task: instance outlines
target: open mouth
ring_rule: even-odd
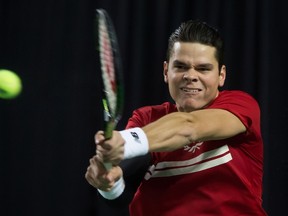
[[[190,88],[184,87],[179,89],[181,89],[181,90],[187,93],[197,93],[203,90],[199,89],[200,88]]]

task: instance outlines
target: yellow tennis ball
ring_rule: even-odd
[[[0,98],[5,99],[12,99],[18,96],[21,92],[22,88],[22,84],[21,80],[17,74],[9,70],[5,69],[0,69]]]

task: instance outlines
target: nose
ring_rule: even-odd
[[[183,78],[184,80],[192,82],[193,81],[197,81],[198,79],[198,75],[197,71],[193,68],[190,69],[184,73]]]

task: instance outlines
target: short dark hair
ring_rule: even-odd
[[[171,56],[175,42],[197,42],[202,44],[211,46],[216,48],[215,57],[218,62],[219,66],[219,70],[224,63],[224,43],[218,31],[218,30],[213,27],[212,27],[206,23],[199,20],[189,20],[189,21],[181,23],[180,27],[175,30],[171,35],[169,38],[168,43],[168,47],[166,55],[167,61],[168,61]]]

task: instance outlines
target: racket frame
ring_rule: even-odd
[[[114,28],[113,23],[110,17],[107,12],[103,9],[97,9],[97,23],[96,21],[97,48],[99,52],[99,58],[101,67],[101,71],[103,88],[102,102],[104,114],[104,135],[106,139],[110,139],[116,127],[122,116],[123,109],[124,103],[124,86],[122,74],[122,68],[117,37],[116,32]],[[106,169],[112,169],[112,164],[104,163]],[[103,41],[100,40],[107,40]]]

